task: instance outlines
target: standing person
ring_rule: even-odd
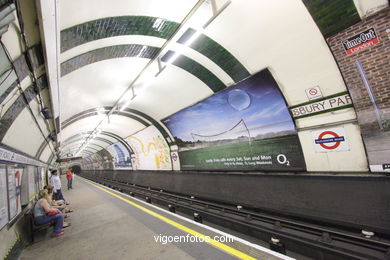
[[[69,189],[67,190],[72,189],[73,174],[70,168],[66,171],[67,185],[67,189]]]
[[[57,170],[56,171],[55,169],[51,171],[52,176],[51,178],[51,182],[54,187],[54,192],[53,196],[55,200],[65,200],[62,194],[61,189],[61,181],[59,176]]]

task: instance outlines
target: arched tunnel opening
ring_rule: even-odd
[[[76,174],[80,174],[81,172],[81,167],[78,165],[73,165],[75,166],[71,166],[72,173],[73,172]]]

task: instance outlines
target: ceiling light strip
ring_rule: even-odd
[[[165,49],[169,44],[185,25],[192,16],[201,6],[205,1],[206,0],[199,0],[190,11],[184,18],[178,27],[175,31],[169,38],[161,47],[157,54],[156,54],[155,58],[151,59],[145,66],[138,74],[130,84],[128,88],[123,92],[113,106],[113,107],[107,114],[107,119],[114,112],[122,98],[123,98],[130,89],[132,90],[132,97],[131,101],[135,97],[134,90],[133,86],[142,75],[149,67],[152,64],[157,60]],[[89,136],[84,143],[80,148],[81,149],[76,155],[76,156],[81,152],[83,151],[82,147],[86,147],[88,145],[89,141]],[[104,121],[104,118],[103,120],[98,123],[98,124],[92,132],[91,135],[93,135],[97,129]],[[124,109],[127,107],[123,108]]]
[[[122,111],[128,107],[128,106],[136,96],[134,92],[134,85],[140,78],[149,67],[157,60],[159,69],[155,77],[159,75],[166,67],[166,65],[162,66],[161,63],[161,55],[172,41],[186,24],[192,16],[205,1],[206,0],[199,0],[190,11],[182,21],[178,27],[172,35],[165,42],[161,47],[155,57],[149,61],[133,80],[128,87],[120,96],[112,108],[107,114],[107,118],[109,122],[109,117],[117,108],[122,99],[128,92],[130,90],[132,91],[132,95],[131,99],[126,102],[118,111]],[[212,0],[211,7],[213,12],[213,16],[202,26],[202,30],[198,30],[184,43],[184,47],[190,45],[201,35],[203,30],[213,22],[231,3],[231,0],[226,1],[221,8],[217,9],[217,6],[215,0]],[[91,134],[81,146],[81,150],[77,154],[76,156],[86,148],[91,140],[99,133],[97,129],[101,126],[105,119],[101,120]],[[181,51],[177,51],[166,64],[171,64],[175,60],[181,55]],[[143,48],[139,54],[139,55],[144,51]]]

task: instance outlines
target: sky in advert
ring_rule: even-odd
[[[186,141],[193,141],[193,137],[191,133],[199,135],[215,135],[228,130],[235,126],[240,120],[244,121],[252,137],[273,132],[290,131],[295,131],[295,126],[281,93],[274,79],[268,70],[264,70],[240,82],[235,85],[217,93],[206,99],[196,104],[178,112],[163,120],[164,124],[167,126],[174,136]]]

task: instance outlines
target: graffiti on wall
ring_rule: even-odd
[[[127,143],[128,143],[135,153],[134,168],[138,170],[172,170],[172,166],[169,147],[163,136],[161,134],[154,125],[149,127],[137,133],[126,138]]]

